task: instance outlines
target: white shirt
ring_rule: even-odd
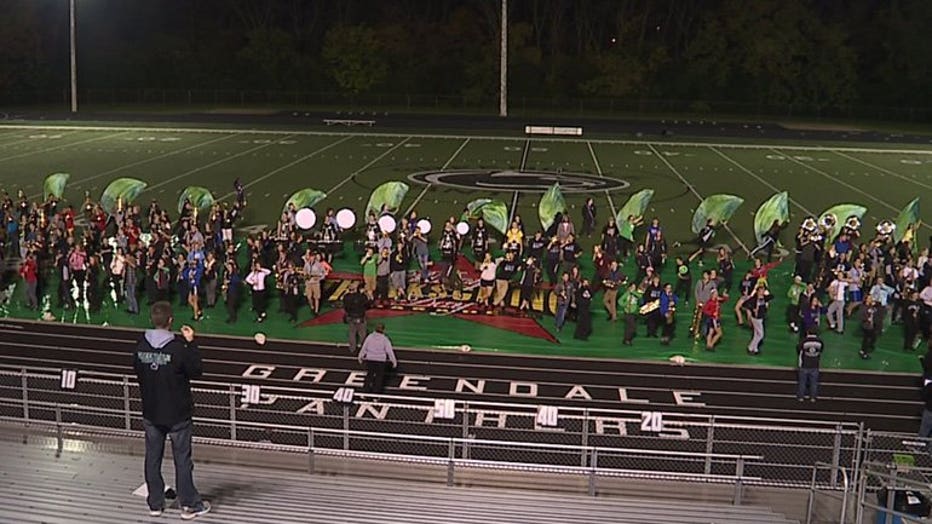
[[[496,279],[497,264],[493,260],[493,262],[486,263],[481,266],[481,272],[480,279],[486,281],[491,281]]]
[[[847,282],[836,279],[831,283],[831,287],[833,292],[833,300],[838,301],[845,301],[845,293],[848,286]]]
[[[254,291],[261,291],[265,290],[265,279],[271,272],[270,270],[263,268],[257,271],[252,271],[245,279],[246,283],[250,285]]]
[[[928,306],[932,307],[932,285],[928,285],[920,292],[919,298]]]

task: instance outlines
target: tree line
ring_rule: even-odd
[[[932,79],[932,1],[915,0],[509,0],[510,95],[570,99],[610,97],[625,99],[727,100],[755,104],[794,104],[817,109],[855,105],[927,107]],[[240,89],[324,92],[442,94],[492,102],[498,93],[499,0],[153,0],[139,3],[122,0],[78,0],[80,85],[84,88]],[[68,14],[65,0],[6,0],[0,3],[0,91],[61,90],[68,83]]]

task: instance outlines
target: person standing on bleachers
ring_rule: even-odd
[[[153,329],[147,330],[137,344],[133,360],[141,398],[146,450],[145,461],[145,475],[148,492],[147,500],[150,516],[157,517],[164,511],[165,486],[161,471],[166,436],[170,437],[175,467],[178,498],[182,508],[181,519],[190,520],[208,513],[212,506],[202,499],[194,484],[191,448],[193,429],[193,413],[194,405],[190,381],[202,377],[202,362],[192,327],[185,325],[180,328],[183,340],[179,340],[171,330],[173,315],[170,303],[162,301],[152,305],[150,312]]]
[[[798,359],[798,369],[797,400],[801,402],[805,400],[816,401],[818,397],[820,368],[820,361],[823,350],[823,343],[819,336],[817,327],[810,327],[805,336],[799,343],[797,347]]]

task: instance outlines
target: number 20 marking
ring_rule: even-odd
[[[657,433],[663,431],[663,420],[661,412],[653,412],[647,411],[641,413],[641,431]]]

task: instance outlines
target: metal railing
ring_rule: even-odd
[[[454,466],[465,464],[504,467],[550,468],[570,472],[597,470],[636,478],[661,478],[805,488],[813,487],[810,470],[815,463],[827,464],[814,484],[821,490],[846,490],[847,471],[856,479],[866,433],[860,425],[791,420],[676,413],[663,413],[660,427],[645,427],[644,411],[558,407],[552,425],[538,421],[538,405],[455,400],[448,419],[435,414],[435,398],[356,394],[352,405],[333,400],[334,390],[261,385],[249,403],[244,402],[249,385],[197,380],[192,386],[197,408],[195,435],[202,442],[303,452],[313,448],[313,454],[366,453],[381,457],[404,457],[408,460],[456,460]],[[61,389],[61,370],[53,368],[17,368],[0,365],[0,419],[50,427],[66,432],[73,430],[137,434],[142,428],[138,387],[133,376],[78,371],[74,389]]]
[[[872,510],[884,517],[875,519],[877,523],[891,524],[895,522],[912,523],[928,523],[932,521],[928,519],[894,509],[897,491],[905,490],[920,493],[927,497],[932,496],[932,487],[927,476],[931,471],[923,468],[914,468],[902,465],[871,462],[865,462],[862,466],[858,484],[855,523],[862,524],[868,510]],[[883,506],[868,501],[868,495],[886,492],[885,505]]]
[[[840,513],[838,521],[839,524],[846,524],[848,501],[848,497],[850,489],[849,477],[846,468],[826,463],[818,462],[813,466],[807,506],[806,520],[806,524],[812,524],[815,505],[817,495],[822,495],[840,501]],[[822,488],[817,481],[819,471],[826,470],[833,472],[833,476],[837,473],[841,474],[841,492],[840,494],[835,490]]]

